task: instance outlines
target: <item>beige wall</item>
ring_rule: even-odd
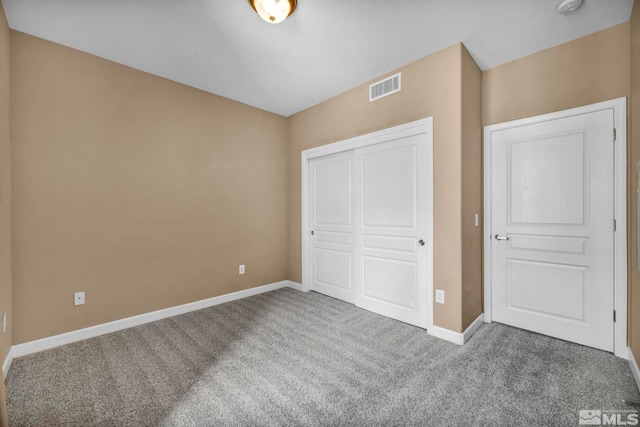
[[[631,73],[630,64],[630,23],[627,22],[564,44],[514,61],[483,72],[483,126],[580,106],[631,95],[630,86]],[[638,283],[635,265],[635,225],[630,216],[629,225],[629,264],[630,278]],[[631,215],[635,215],[635,184],[629,187],[628,208]],[[637,4],[634,8],[635,23],[638,22]],[[634,168],[629,168],[629,177],[635,176]],[[630,300],[633,306],[640,308],[640,300],[634,303]],[[634,158],[634,154],[630,152],[630,162]],[[633,331],[633,317],[629,327]],[[638,24],[631,30],[636,33]]]
[[[300,151],[430,116],[434,117],[434,285],[447,292],[447,305],[434,305],[435,325],[462,332],[481,311],[481,230],[473,225],[473,214],[481,212],[481,126],[630,95],[630,180],[629,197],[630,345],[638,358],[640,348],[640,278],[635,265],[636,254],[635,163],[640,157],[640,120],[640,6],[635,5],[631,21],[481,73],[463,45],[457,44],[402,68],[403,92],[369,104],[367,83],[287,119],[187,87],[8,29],[0,4],[0,314],[9,313],[9,330],[0,334],[0,362],[4,360],[11,345],[155,310],[285,279],[301,282]],[[88,304],[78,307],[72,306],[72,292],[85,290]],[[0,425],[6,423],[4,388],[0,386]],[[13,296],[12,291],[11,220],[13,214]],[[245,262],[248,274],[237,276],[237,265]]]
[[[368,82],[338,96],[290,117],[289,126],[289,279],[301,283],[301,171],[300,158],[302,150],[326,144],[427,117],[434,118],[434,287],[445,290],[447,296],[445,305],[436,304],[434,308],[434,321],[436,325],[455,331],[463,331],[462,269],[463,253],[463,235],[461,228],[462,192],[463,183],[462,168],[463,149],[461,144],[462,132],[462,62],[465,57],[465,77],[470,77],[469,90],[478,89],[469,99],[471,106],[475,103],[479,117],[480,71],[468,62],[470,58],[460,43],[390,73],[402,71],[402,92],[371,103],[368,100]],[[480,122],[478,117],[476,129],[467,128],[469,155],[479,149]],[[480,277],[469,278],[467,291],[474,299],[480,291]],[[478,200],[468,201],[469,210],[479,211]],[[475,301],[471,306],[476,317],[480,312],[478,305]],[[477,173],[481,158],[471,159]],[[464,238],[476,239],[474,232]],[[473,252],[480,242],[474,242]]]
[[[629,297],[629,330],[630,346],[637,362],[640,363],[640,274],[637,267],[637,248],[638,244],[636,214],[638,197],[636,193],[637,183],[636,163],[640,160],[640,5],[637,0],[634,5],[630,23],[630,57],[631,61],[630,68],[631,99],[629,115],[631,127],[629,142],[629,186],[628,190],[629,232],[628,244],[629,248],[629,280],[630,284]]]
[[[447,304],[434,306],[435,325],[461,332],[481,313],[481,229],[473,225],[473,214],[481,212],[481,126],[629,95],[629,24],[626,23],[481,73],[461,43],[403,67],[403,92],[369,104],[367,83],[287,119],[17,32],[12,32],[11,70],[13,174],[15,344],[113,320],[285,279],[301,282],[300,151],[430,116],[434,118],[434,286],[447,292]],[[88,304],[77,308],[72,305],[72,292],[85,290]],[[237,265],[247,264],[247,276],[237,276]]]
[[[13,323],[12,308],[11,248],[11,180],[10,113],[10,32],[2,6],[0,3],[0,365],[3,363],[12,345],[12,327]],[[7,417],[4,381],[0,381],[0,425],[7,426]],[[1,325],[3,312],[8,313],[8,323],[6,332],[2,332]]]
[[[483,125],[495,124],[507,121],[586,105],[629,95],[629,24],[628,22],[528,56],[483,72]]]
[[[286,161],[287,119],[18,32],[11,32],[11,63],[14,266],[14,344],[20,343],[147,312],[287,279],[287,172]],[[74,291],[86,291],[86,305],[75,307],[72,302]],[[246,275],[238,276],[238,264],[246,264]]]
[[[461,172],[462,182],[461,205],[462,255],[462,330],[466,329],[483,311],[482,292],[482,198],[482,187],[483,183],[482,166],[482,77],[481,71],[467,50],[462,48],[462,117],[461,121],[462,131],[462,167]],[[479,226],[475,227],[475,216],[477,212],[479,220]]]
[[[0,3],[0,363],[4,360],[12,343],[11,329],[12,325],[12,294],[11,261],[11,180],[10,107],[10,31],[4,13],[4,9]],[[5,311],[8,315],[7,331],[3,333],[1,327],[2,316]]]

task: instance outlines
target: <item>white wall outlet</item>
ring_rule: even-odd
[[[443,304],[445,303],[445,291],[443,290],[436,289],[436,303]]]
[[[3,317],[3,332],[6,332],[7,320],[7,314],[8,313],[4,312]]]
[[[475,215],[475,226],[478,227],[479,225],[479,215],[477,212]]]
[[[81,305],[85,304],[85,293],[84,291],[82,292],[78,292],[74,293],[74,305]]]
[[[241,275],[245,274],[245,265],[243,264],[241,265],[239,265],[239,274]]]

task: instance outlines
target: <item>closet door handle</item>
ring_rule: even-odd
[[[425,244],[424,240],[420,239],[418,243],[419,243],[420,246],[424,246]]]

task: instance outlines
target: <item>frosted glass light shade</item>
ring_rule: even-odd
[[[249,0],[250,4],[262,19],[269,23],[276,24],[285,20],[295,9],[297,4],[296,0]]]

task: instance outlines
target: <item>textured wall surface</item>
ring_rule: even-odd
[[[640,158],[640,3],[635,1],[630,23],[630,72],[631,98],[629,114],[630,123],[629,152],[628,162],[629,166],[628,206],[629,218],[628,237],[628,255],[629,262],[628,266],[629,276],[629,344],[637,363],[640,363],[640,274],[637,263],[638,249],[637,204],[638,200],[637,187],[637,174],[636,165]]]
[[[0,326],[2,321],[2,316],[6,311],[8,323],[5,333],[0,328],[0,364],[4,363],[12,344],[12,328],[13,324],[12,307],[12,281],[11,258],[11,156],[10,133],[10,32],[2,5],[0,3]],[[4,382],[0,383],[0,425],[4,426],[8,424]]]
[[[300,182],[301,170],[300,157],[303,150],[334,142],[427,117],[434,117],[434,288],[445,290],[447,304],[434,306],[434,324],[457,332],[463,330],[462,310],[465,302],[462,297],[462,260],[464,251],[479,251],[479,242],[475,247],[465,248],[462,244],[462,170],[463,156],[474,151],[462,151],[462,113],[463,85],[462,56],[467,54],[463,44],[459,43],[390,73],[402,72],[402,92],[370,103],[368,99],[368,92],[369,82],[311,108],[290,117],[289,136],[289,274],[291,280],[301,282],[301,193]],[[479,70],[465,62],[465,76],[468,72],[471,82],[466,87],[471,91],[475,88],[472,103],[477,109],[476,116],[480,115],[480,102]],[[475,135],[467,141],[471,144],[479,144],[480,120],[475,120]],[[480,295],[481,279],[479,275],[469,281],[476,289],[472,293]],[[481,158],[474,157],[469,160],[477,172],[481,166]],[[473,303],[475,316],[480,313],[478,305]],[[470,209],[479,211],[480,207],[477,203]]]
[[[629,95],[629,24],[628,22],[522,58],[483,72],[483,126],[586,105]]]
[[[81,52],[17,32],[11,32],[12,112],[14,247],[14,344],[20,343],[147,312],[287,279],[287,201],[286,160],[287,122],[285,118],[113,63]],[[75,307],[72,302],[74,291],[86,291],[86,305]],[[238,264],[246,264],[246,275],[238,275]]]

